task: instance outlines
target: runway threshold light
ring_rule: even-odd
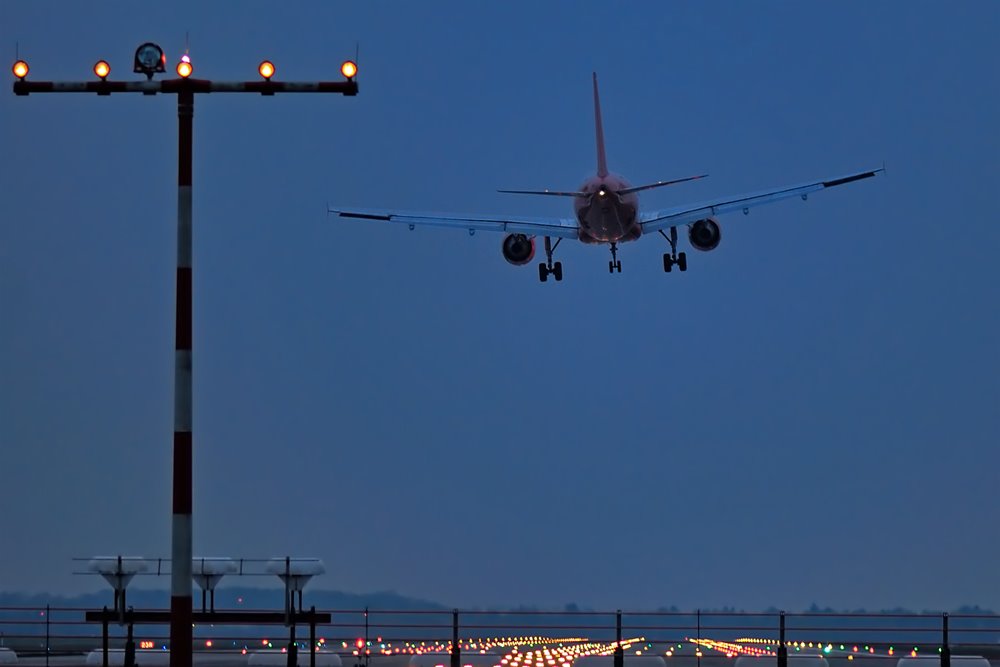
[[[274,64],[266,60],[261,62],[258,68],[259,74],[266,80],[270,80],[275,73],[275,69]]]
[[[20,80],[24,80],[27,75],[29,71],[29,67],[25,60],[19,60],[14,63],[12,70],[13,74]]]
[[[353,79],[356,75],[358,70],[357,64],[351,60],[347,60],[342,64],[341,71],[344,76],[349,79]]]
[[[189,77],[193,73],[193,68],[189,56],[185,54],[181,58],[176,67],[176,71],[179,76],[183,78]]]
[[[93,70],[96,76],[103,80],[106,79],[110,72],[110,64],[103,60],[99,60],[94,66]]]

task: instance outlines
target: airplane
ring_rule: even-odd
[[[639,211],[638,192],[704,178],[707,174],[634,186],[620,175],[608,172],[596,71],[593,75],[593,88],[597,158],[597,171],[575,191],[547,190],[497,190],[502,193],[553,196],[573,198],[573,218],[534,218],[513,216],[458,215],[369,209],[328,207],[328,213],[348,218],[406,224],[411,231],[418,225],[448,227],[468,230],[470,236],[478,230],[506,233],[501,248],[503,257],[512,265],[526,265],[535,257],[536,237],[543,236],[546,261],[538,265],[540,281],[545,282],[550,275],[561,282],[563,274],[561,261],[553,261],[553,253],[563,239],[574,239],[587,244],[606,244],[610,246],[609,273],[621,272],[622,265],[618,257],[618,244],[636,240],[647,234],[659,233],[670,245],[670,252],[663,254],[663,271],[670,272],[676,266],[681,273],[687,270],[686,252],[678,252],[678,228],[686,226],[689,244],[697,251],[711,251],[718,247],[721,240],[721,229],[716,216],[739,210],[746,214],[754,207],[798,196],[805,201],[811,193],[872,177],[884,171],[884,167],[820,180],[643,213]]]

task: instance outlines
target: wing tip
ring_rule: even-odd
[[[822,182],[822,186],[825,188],[829,188],[869,178],[874,177],[880,173],[885,173],[884,164],[883,167],[857,173],[851,175]]]

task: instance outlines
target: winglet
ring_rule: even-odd
[[[602,178],[608,176],[608,171],[606,159],[601,112],[596,72],[593,72],[594,103],[595,109],[596,140],[597,154],[597,176]]]

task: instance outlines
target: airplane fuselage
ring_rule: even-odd
[[[574,212],[579,225],[579,240],[586,243],[612,243],[635,240],[641,235],[641,227],[638,223],[638,196],[635,192],[619,196],[618,191],[632,187],[622,176],[608,173],[605,177],[595,176],[588,179],[580,186],[579,192],[586,193],[585,197],[575,197],[574,202]]]

